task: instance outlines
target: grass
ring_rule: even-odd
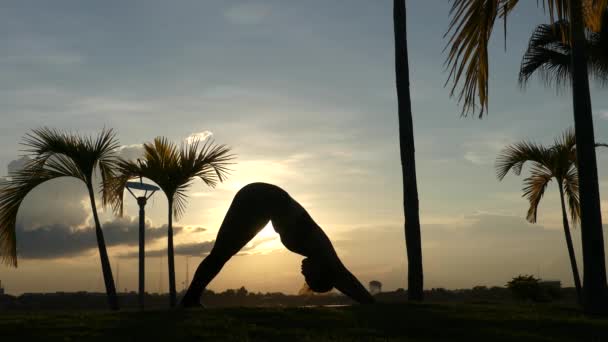
[[[17,339],[23,340],[100,341],[166,340],[247,341],[470,341],[608,341],[608,318],[586,318],[577,309],[547,305],[456,304],[379,304],[371,306],[361,306],[330,308],[238,308],[161,311],[81,312],[0,312],[0,335],[3,341]]]

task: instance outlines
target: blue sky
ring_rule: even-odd
[[[365,282],[378,278],[388,289],[405,286],[405,254],[403,238],[394,69],[392,1],[179,1],[111,1],[88,3],[77,1],[24,1],[0,3],[0,104],[0,171],[19,158],[21,137],[34,127],[49,126],[90,135],[105,127],[115,128],[126,151],[160,134],[178,142],[195,133],[210,131],[217,142],[231,145],[238,157],[231,179],[213,191],[195,183],[187,213],[179,223],[186,228],[175,239],[183,245],[212,242],[233,194],[248,182],[263,181],[279,184],[306,207],[327,232],[347,265]],[[523,4],[510,18],[505,52],[502,25],[497,26],[491,48],[490,112],[485,119],[460,118],[460,109],[445,87],[444,49],[449,9],[448,1],[409,0],[408,5],[408,31],[412,93],[427,287],[466,287],[479,284],[500,285],[519,273],[536,273],[571,284],[556,192],[552,187],[541,206],[538,225],[532,226],[523,221],[528,204],[520,196],[521,177],[509,176],[499,184],[492,166],[497,153],[507,144],[526,139],[547,143],[573,123],[569,90],[546,89],[540,80],[533,80],[524,92],[517,84],[518,65],[534,26],[549,20],[535,4]],[[22,258],[19,269],[0,268],[0,276],[10,292],[87,289],[100,290],[98,259],[93,249],[63,256],[60,250],[42,258]],[[210,288],[219,289],[244,285],[252,290],[296,292],[303,281],[298,273],[300,258],[282,250],[270,228],[259,239],[270,239],[231,261]],[[83,188],[66,181],[33,192],[21,213],[22,228],[29,232],[60,224],[67,233],[90,228]],[[122,285],[135,289],[135,260],[124,256],[134,247],[117,236],[110,253],[114,264],[121,262]],[[591,85],[597,141],[608,140],[608,102],[604,89]],[[149,210],[150,225],[160,228],[165,222],[165,205],[163,196],[157,194]],[[598,151],[601,192],[606,191],[608,160],[604,151]],[[44,282],[49,266],[71,276]],[[148,270],[151,291],[158,289],[158,266]],[[185,275],[185,257],[177,256],[178,278]],[[189,265],[192,271],[205,252],[192,256]],[[127,207],[127,219],[137,214],[134,206]],[[105,220],[130,225],[105,213]],[[162,248],[164,240],[159,238],[153,248]]]

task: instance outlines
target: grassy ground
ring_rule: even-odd
[[[379,305],[330,308],[237,308],[138,312],[126,311],[116,313],[104,312],[52,312],[42,313],[8,312],[0,313],[0,335],[3,341],[19,340],[105,341],[150,340],[264,341],[502,341],[608,341],[608,318],[592,319],[571,308],[542,305],[430,304],[377,304]]]

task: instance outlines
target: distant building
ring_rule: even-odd
[[[378,281],[374,280],[369,282],[369,290],[372,295],[378,294],[378,293],[382,292],[382,283]]]
[[[559,280],[542,280],[542,279],[538,282],[540,283],[549,286],[561,287],[561,281]]]
[[[557,289],[557,290],[561,289],[561,281],[557,280],[540,280],[538,284],[544,287],[547,288]]]

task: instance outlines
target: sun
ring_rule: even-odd
[[[279,235],[274,229],[270,220],[268,223],[256,236],[248,245],[250,247],[254,247],[252,251],[260,253],[267,253],[278,249],[283,248],[282,244],[280,240]]]
[[[263,238],[265,239],[271,237],[279,237],[278,233],[276,233],[272,224],[272,221],[269,221],[266,225],[256,236],[256,238]]]

